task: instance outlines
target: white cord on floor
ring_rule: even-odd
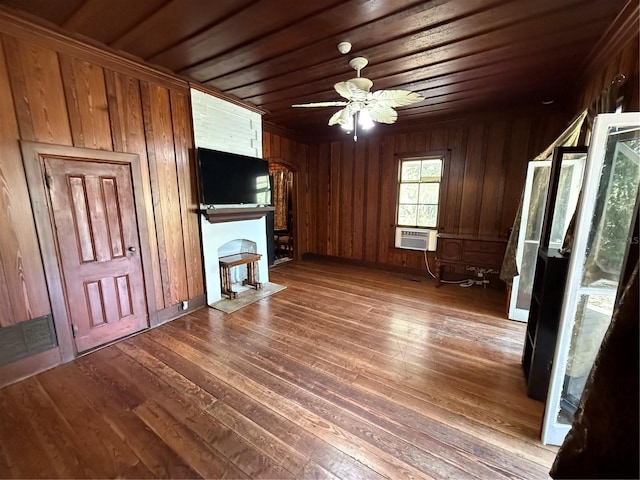
[[[475,279],[467,279],[459,281],[447,281],[441,279],[440,282],[450,284],[457,284],[461,287],[472,287],[475,283]],[[430,269],[428,259],[427,252],[425,249],[424,254],[426,267],[428,272],[434,279],[436,278]]]

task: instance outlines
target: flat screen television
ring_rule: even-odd
[[[203,148],[197,148],[197,155],[199,166],[201,202],[207,205],[251,204],[266,205],[271,205],[271,194],[270,181],[267,161],[259,158],[252,157]]]

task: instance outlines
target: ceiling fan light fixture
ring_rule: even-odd
[[[335,83],[334,90],[345,100],[339,101],[319,102],[293,105],[293,107],[317,107],[340,106],[345,107],[333,114],[328,121],[328,126],[339,125],[348,133],[353,132],[353,140],[357,141],[358,128],[365,130],[372,128],[377,123],[391,124],[396,122],[398,116],[394,108],[410,105],[425,100],[422,94],[405,90],[385,90],[371,91],[373,83],[370,79],[361,76],[361,70],[368,65],[368,60],[364,57],[354,57],[348,63],[356,72],[356,77],[348,80]]]
[[[368,65],[368,60],[364,57],[353,57],[349,62],[350,67],[355,70],[356,70],[358,78],[360,75],[360,71]]]
[[[359,111],[358,119],[358,123],[360,127],[364,130],[368,130],[374,127],[375,125],[368,108],[364,108]]]
[[[338,123],[341,127],[343,129],[348,133],[352,131],[354,127],[354,123],[353,116],[346,110],[348,109],[343,109],[343,112],[340,117],[338,121]]]

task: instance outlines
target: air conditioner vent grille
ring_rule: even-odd
[[[395,247],[404,249],[433,251],[436,249],[437,239],[437,230],[429,229],[423,229],[403,227],[396,227]]]

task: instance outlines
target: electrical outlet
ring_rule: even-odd
[[[188,308],[188,300],[187,302],[186,300],[181,302],[181,310],[187,310]]]

